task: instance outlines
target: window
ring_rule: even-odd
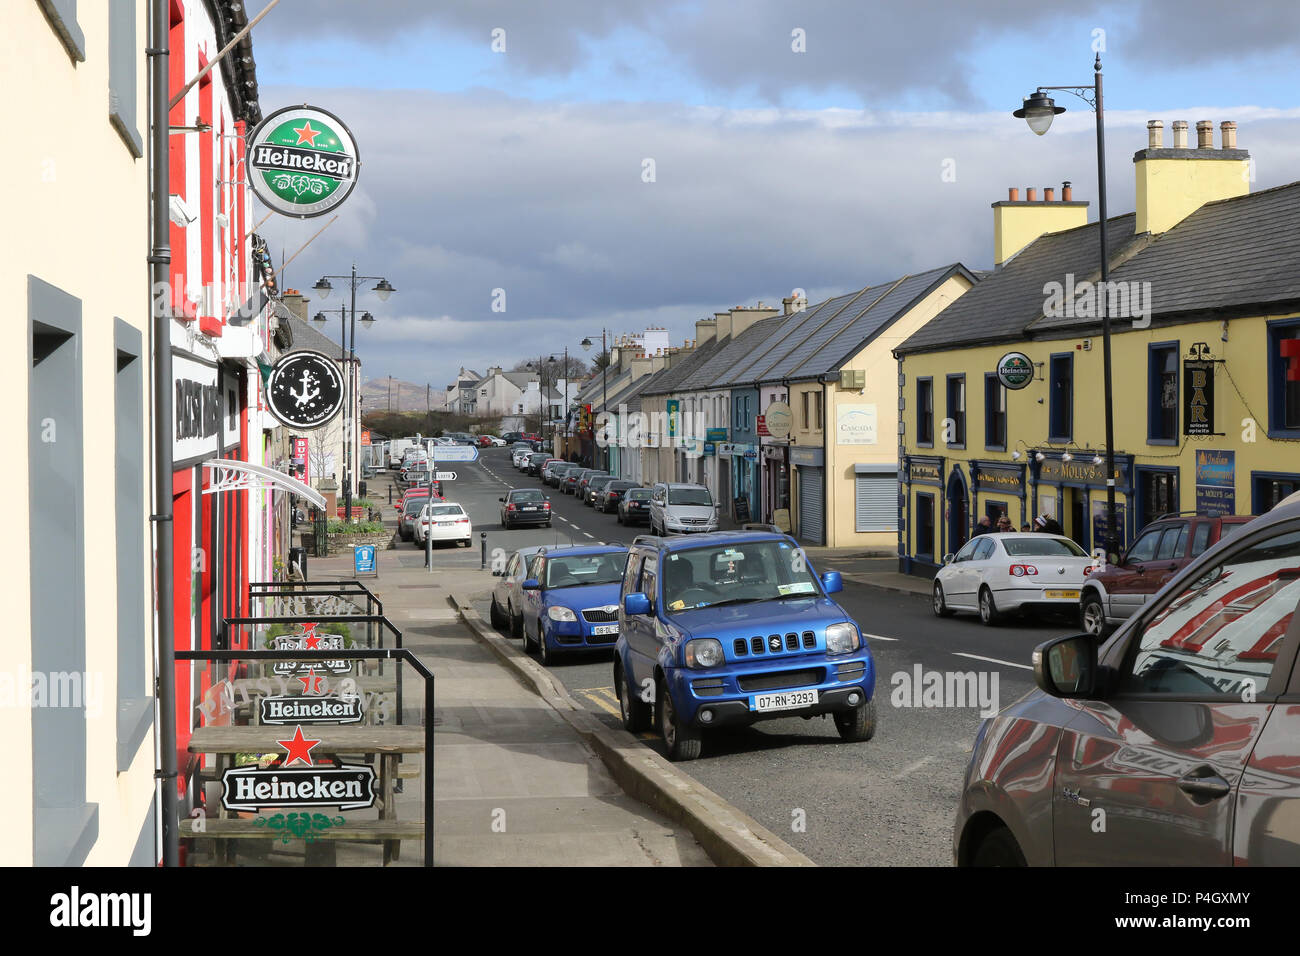
[[[975,543],[975,549],[969,560],[978,561],[982,561],[987,560],[992,557],[995,545],[994,539],[982,534],[971,543]]]
[[[802,417],[802,426],[806,431],[810,426],[810,414],[809,410],[810,400],[810,393],[805,392],[801,394]]]
[[[645,594],[649,599],[653,611],[657,594],[657,571],[658,555],[651,555],[646,557],[642,570],[639,588],[640,592]]]
[[[1157,546],[1163,529],[1157,528],[1143,534],[1133,546],[1125,557],[1125,564],[1141,563],[1152,560],[1155,555]]]
[[[1268,323],[1269,437],[1300,437],[1300,321],[1289,320],[1284,322],[1272,322]]]
[[[1194,557],[1198,556],[1207,549],[1211,527],[1211,523],[1207,521],[1203,521],[1198,524],[1193,537],[1193,542],[1191,556]]]
[[[1166,530],[1160,541],[1156,554],[1156,560],[1171,560],[1181,557],[1185,551],[1187,531],[1187,523],[1179,522]]]
[[[136,0],[109,0],[109,119],[125,141],[132,155],[138,158],[143,156],[143,143],[136,118],[137,90]]]
[[[934,496],[929,494],[916,494],[916,556],[931,558],[935,555]]]
[[[1148,393],[1148,444],[1175,444],[1178,438],[1179,416],[1179,386],[1178,343],[1157,343],[1149,346]]]
[[[823,396],[822,391],[814,392],[816,415],[816,430],[824,430],[824,419]]]
[[[1121,674],[1121,693],[1199,697],[1219,696],[1251,701],[1267,686],[1280,645],[1300,599],[1300,531],[1276,535],[1228,555],[1182,588],[1146,626],[1139,639],[1134,641]]]
[[[954,558],[954,563],[973,560],[976,548],[980,541],[980,537],[969,541],[957,552]]]
[[[922,446],[933,447],[934,439],[934,405],[933,382],[931,378],[917,379],[917,444]]]
[[[949,375],[947,381],[947,397],[946,418],[951,422],[951,426],[945,425],[945,429],[950,429],[945,438],[949,447],[965,447],[966,434],[965,375]]]
[[[1049,442],[1068,442],[1072,440],[1073,410],[1073,354],[1069,353],[1053,354],[1050,359],[1049,386],[1050,403],[1049,416]]]
[[[1001,383],[995,373],[985,373],[985,445],[988,450],[1005,450],[1007,438],[1006,388]]]

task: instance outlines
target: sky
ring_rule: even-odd
[[[383,303],[364,286],[357,305],[378,320],[356,336],[365,376],[446,386],[462,366],[481,371],[592,340],[662,325],[676,344],[695,336],[694,322],[736,305],[778,304],[797,288],[809,301],[958,261],[975,270],[991,267],[993,236],[991,206],[1013,186],[1058,186],[1067,179],[1097,218],[1096,118],[1087,104],[1067,91],[1054,94],[1066,111],[1043,138],[1009,115],[1035,87],[1092,83],[1094,56],[1103,59],[1109,215],[1134,209],[1133,152],[1146,146],[1147,119],[1182,120],[1219,122],[1232,119],[1254,162],[1253,191],[1300,179],[1300,4],[1281,0],[1226,5],[1218,0],[1045,3],[1040,0],[856,0],[694,0],[546,0],[281,0],[252,34],[262,111],[307,102],[341,116],[359,142],[359,183],[333,223],[289,265],[280,285],[308,291],[322,273],[386,276],[399,292]],[[279,259],[291,255],[330,219],[297,220],[275,215],[260,229]],[[308,308],[338,307],[340,282],[333,296]],[[251,0],[250,17],[268,4]]]

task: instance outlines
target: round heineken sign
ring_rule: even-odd
[[[304,429],[318,427],[332,420],[342,408],[344,400],[344,384],[342,374],[334,360],[312,350],[288,353],[277,361],[267,379],[265,392],[269,410],[282,423]]]
[[[258,198],[270,208],[283,214],[305,218],[322,215],[343,203],[356,184],[359,162],[358,150],[350,132],[341,120],[324,110],[302,106],[281,109],[265,117],[249,137],[247,163],[248,181]]]
[[[1010,352],[1001,357],[997,366],[997,375],[1000,382],[1009,389],[1016,390],[1026,387],[1034,378],[1035,368],[1028,356],[1020,352]]]

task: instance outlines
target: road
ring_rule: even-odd
[[[984,627],[972,616],[936,619],[926,598],[848,583],[837,598],[867,636],[877,667],[878,732],[868,743],[844,744],[829,719],[784,719],[712,734],[700,759],[676,765],[823,865],[951,865],[952,824],[961,783],[984,702],[1003,707],[1031,689],[1030,651],[1045,639],[1077,630],[1070,620],[1011,621],[1000,627]],[[499,497],[512,487],[539,487],[539,482],[514,470],[505,449],[484,450],[478,463],[454,465],[458,479],[444,488],[448,499],[460,502],[471,515],[476,535],[487,533],[487,554],[507,555],[519,547],[547,543],[628,543],[645,529],[628,528],[550,489],[555,527],[506,531],[499,525]],[[609,725],[620,726],[609,652],[563,660],[551,670],[570,692]],[[926,683],[967,687],[957,675],[970,675],[985,695],[976,700],[936,700],[921,692]],[[437,551],[435,563],[469,564],[472,556],[454,548]],[[645,744],[663,754],[657,735],[642,734]],[[488,618],[488,600],[485,594],[479,610]]]

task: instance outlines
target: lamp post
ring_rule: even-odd
[[[607,405],[607,373],[609,362],[609,357],[606,339],[606,331],[603,327],[601,331],[602,351],[606,361],[602,367],[602,406],[607,417],[609,413]],[[608,442],[606,442],[603,452],[605,470],[608,471],[609,461]],[[584,350],[589,350],[593,344],[590,338],[585,337],[580,344]],[[592,425],[593,431],[593,443],[595,435],[595,424],[593,419]]]
[[[526,367],[531,370],[538,371],[541,378],[543,389],[547,384],[544,372],[546,367],[551,367],[552,373],[557,357],[553,354],[546,357],[540,368],[536,362],[529,362]],[[567,346],[564,350],[564,362],[562,369],[566,384],[563,402],[566,412],[568,400],[568,370],[569,362]],[[543,439],[545,439],[545,424],[549,415],[543,410],[542,419]],[[555,427],[552,423],[551,433],[552,445],[551,452],[555,454],[556,450],[554,447]],[[545,396],[541,395],[539,407],[545,409]],[[554,376],[552,376],[551,386],[554,384]]]
[[[352,484],[354,469],[352,463],[352,432],[356,424],[352,422],[351,405],[355,391],[355,386],[352,381],[355,362],[356,293],[361,283],[373,280],[377,283],[372,289],[384,303],[395,290],[386,278],[379,276],[358,276],[354,262],[349,275],[323,275],[313,287],[323,301],[333,289],[329,279],[348,280],[351,293],[351,326],[350,343],[345,340],[347,369],[346,382],[344,458],[344,500],[345,520],[350,522],[351,516]],[[363,324],[368,327],[374,320],[368,311],[362,318]],[[344,330],[348,331],[346,324]]]
[[[1103,291],[1096,298],[1102,313],[1105,436],[1105,457],[1107,500],[1107,527],[1105,547],[1107,554],[1118,551],[1118,528],[1116,518],[1112,374],[1111,327],[1104,289],[1109,276],[1107,222],[1107,203],[1104,134],[1103,76],[1099,52],[1094,60],[1094,83],[1059,86],[1041,86],[1023,102],[1022,108],[1013,112],[1014,117],[1025,119],[1032,131],[1041,136],[1048,131],[1055,116],[1066,111],[1064,107],[1058,107],[1045,91],[1064,90],[1084,100],[1095,112],[1098,173],[1099,208],[1100,281]]]

